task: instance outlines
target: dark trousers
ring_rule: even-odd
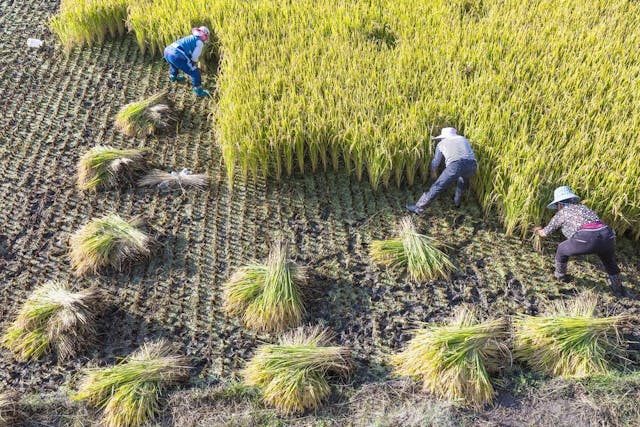
[[[449,187],[456,181],[456,190],[454,198],[455,205],[459,205],[464,191],[468,186],[469,179],[477,172],[477,162],[474,160],[461,159],[450,163],[443,171],[438,178],[432,185],[429,190],[422,195],[416,204],[418,208],[423,208],[430,204],[437,196]]]
[[[164,58],[170,65],[170,76],[175,77],[178,73],[179,69],[191,77],[193,87],[197,87],[201,85],[201,74],[199,69],[181,53],[170,47],[167,47],[164,52]]]
[[[596,254],[602,262],[605,270],[609,275],[616,275],[620,273],[615,256],[615,233],[608,227],[603,227],[598,229],[590,230],[587,229],[578,231],[570,238],[559,244],[556,254],[556,262],[562,264],[566,264],[571,256],[590,254]]]

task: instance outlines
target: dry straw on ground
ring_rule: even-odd
[[[149,151],[144,149],[118,149],[107,146],[96,146],[83,155],[78,162],[77,169],[78,169],[77,186],[82,190],[94,190],[111,187],[128,183],[135,179],[141,172],[147,169],[147,159],[149,155]]]
[[[300,324],[305,312],[302,289],[306,282],[306,270],[292,262],[289,258],[287,245],[278,241],[272,248],[266,264],[255,263],[238,269],[224,285],[224,308],[226,312],[242,316],[245,323],[249,328],[261,331],[280,331]]]
[[[623,355],[626,345],[620,330],[632,319],[628,316],[624,315],[605,317],[597,317],[598,298],[595,294],[586,293],[571,301],[554,301],[543,316],[538,317],[525,315],[517,316],[514,322],[515,355],[533,369],[551,375],[558,375],[566,377],[583,377],[599,374],[608,374],[612,367],[612,362]]]
[[[104,295],[96,288],[85,289],[79,292],[72,292],[68,285],[60,282],[49,282],[35,289],[26,301],[18,314],[16,319],[9,327],[2,337],[2,344],[13,352],[17,359],[24,361],[39,358],[53,349],[60,360],[73,357],[94,341],[96,333],[95,326],[97,316],[104,306]]]
[[[480,408],[492,401],[496,394],[490,376],[511,364],[510,351],[505,342],[507,338],[507,322],[503,319],[490,320],[481,322],[470,308],[462,306],[448,325],[440,326],[428,326],[415,332],[415,336],[410,340],[406,349],[392,358],[396,374],[413,376],[422,381],[425,389],[440,398],[448,399],[459,405]]]
[[[321,402],[329,396],[331,391],[327,378],[328,372],[345,373],[350,370],[350,352],[346,347],[328,346],[329,336],[326,330],[317,327],[309,329],[300,328],[284,336],[277,345],[264,345],[258,348],[254,357],[248,362],[243,374],[246,384],[260,388],[266,404],[275,408],[283,414],[301,413],[309,409],[314,409],[320,406]]]
[[[154,343],[147,343],[116,366],[102,368],[89,368],[83,370],[83,376],[78,386],[78,392],[71,396],[73,400],[86,400],[89,404],[104,409],[104,421],[106,425],[113,427],[120,427],[141,426],[150,421],[160,412],[160,399],[168,387],[188,379],[190,369],[187,358],[176,354],[174,350],[168,342],[162,340]]]
[[[20,403],[20,397],[18,393],[13,391],[7,391],[3,392],[0,392],[0,427],[12,427],[20,425],[23,418]]]
[[[131,136],[143,136],[155,134],[158,130],[168,129],[175,120],[173,116],[173,112],[167,98],[167,92],[161,92],[142,100],[125,105],[116,115],[115,124],[118,129],[126,135]]]
[[[160,188],[174,189],[178,188],[183,190],[187,188],[195,188],[203,191],[207,186],[209,182],[209,177],[204,174],[192,174],[190,170],[184,169],[179,172],[175,171],[167,172],[157,169],[153,169],[138,181],[138,186],[156,186]]]
[[[153,243],[153,238],[139,228],[143,221],[137,219],[128,221],[115,214],[110,214],[91,221],[75,233],[70,240],[70,255],[71,263],[77,275],[83,275],[89,273],[95,273],[108,266],[120,271],[125,263],[134,262],[148,257],[152,253],[150,248]]]
[[[419,233],[410,217],[405,217],[400,220],[399,233],[400,237],[392,239],[371,241],[370,254],[374,261],[392,269],[406,269],[412,280],[425,281],[442,278],[447,279],[454,267],[446,255],[436,247],[437,243],[429,237]]]

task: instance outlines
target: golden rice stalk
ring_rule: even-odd
[[[510,351],[505,342],[507,338],[507,322],[503,319],[489,320],[481,323],[472,310],[467,307],[461,307],[450,324],[443,326],[428,326],[415,332],[415,336],[410,340],[406,349],[391,358],[396,374],[416,377],[423,382],[424,388],[440,398],[447,399],[464,406],[479,408],[492,401],[495,395],[490,375],[498,372],[511,362]]]
[[[177,188],[183,189],[193,187],[200,190],[204,190],[207,186],[209,182],[209,177],[205,174],[192,174],[190,170],[184,169],[179,172],[175,171],[170,172],[166,172],[157,169],[153,169],[146,175],[138,181],[138,186],[156,186],[160,188],[166,188],[170,189]]]
[[[135,178],[139,173],[147,168],[147,158],[150,152],[145,149],[118,149],[107,146],[96,146],[83,155],[80,159],[77,166],[78,171],[77,186],[82,190],[95,190],[123,184]]]
[[[631,318],[625,315],[606,317],[597,317],[598,297],[591,293],[586,293],[571,301],[554,301],[543,316],[539,317],[520,315],[514,321],[515,356],[526,363],[534,370],[548,374],[579,378],[599,374],[607,374],[612,368],[612,359],[621,357],[625,352],[626,343],[622,337],[620,330]]]
[[[50,24],[51,29],[59,38],[66,52],[70,52],[74,46],[78,46],[86,44],[91,45],[95,42],[101,42],[108,35],[112,37],[125,34],[125,24],[129,0],[63,0],[60,5],[60,12],[51,19]]]
[[[151,253],[150,247],[154,239],[138,228],[141,221],[137,220],[127,221],[115,214],[110,214],[93,220],[76,232],[70,239],[70,255],[71,263],[77,275],[83,275],[87,273],[96,273],[101,269],[109,266],[120,271],[124,263],[133,262],[148,257]]]
[[[141,136],[152,135],[158,130],[167,129],[174,120],[172,109],[169,104],[167,98],[167,92],[161,92],[142,100],[125,105],[116,115],[115,123],[116,127],[126,135],[131,136]]]
[[[411,279],[418,281],[426,281],[441,278],[446,280],[455,267],[445,254],[435,247],[436,242],[431,238],[419,233],[410,217],[403,217],[400,222],[399,230],[400,238],[372,241],[370,247],[370,255],[375,262],[392,269],[406,268]]]
[[[168,387],[188,379],[190,369],[187,358],[176,354],[171,345],[165,339],[151,343],[147,343],[116,366],[104,368],[89,368],[83,370],[83,376],[78,387],[78,392],[71,396],[72,400],[85,400],[90,404],[104,409],[104,421],[106,425],[113,427],[120,427],[141,426],[150,421],[160,412],[160,398]]]
[[[246,266],[235,272],[224,285],[224,307],[227,312],[233,314],[240,314],[248,328],[260,331],[280,331],[300,324],[305,312],[302,289],[306,283],[306,270],[289,260],[287,245],[279,242],[272,247],[266,264],[253,264]]]
[[[18,360],[24,361],[37,359],[53,349],[61,360],[73,357],[89,344],[94,341],[96,333],[95,326],[97,314],[103,309],[103,294],[96,288],[85,289],[79,292],[72,292],[67,284],[59,282],[48,282],[33,291],[24,304],[13,323],[9,327],[2,337],[2,345],[12,351]]]
[[[331,389],[327,379],[327,373],[332,372],[343,374],[350,370],[350,351],[345,347],[326,346],[329,339],[327,331],[316,326],[315,328],[299,328],[284,336],[277,345],[264,345],[259,347],[255,355],[248,363],[242,374],[247,385],[260,387],[264,402],[273,407],[283,414],[301,413],[308,409],[314,409],[320,406],[321,402],[329,396]]]

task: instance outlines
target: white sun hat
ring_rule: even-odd
[[[457,136],[457,132],[455,128],[451,127],[442,128],[441,133],[440,135],[431,138],[434,140],[443,139],[454,136]]]
[[[554,197],[552,202],[548,204],[547,209],[557,209],[556,204],[563,201],[572,200],[576,202],[580,200],[580,197],[573,193],[569,186],[559,186],[554,191]]]
[[[210,35],[210,30],[205,26],[200,26],[202,27],[195,28],[192,30],[192,34],[197,36],[200,37],[206,37],[206,39],[208,39]]]

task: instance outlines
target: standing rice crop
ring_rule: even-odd
[[[544,316],[539,317],[520,315],[514,321],[515,356],[537,371],[551,375],[559,375],[565,377],[584,377],[599,374],[607,374],[612,367],[612,360],[621,357],[624,352],[625,344],[620,332],[621,327],[629,322],[629,316],[622,315],[605,317],[598,317],[596,313],[598,302],[597,295],[586,293],[571,301],[553,301]]]
[[[110,214],[91,221],[75,233],[70,240],[70,257],[72,266],[78,275],[97,272],[101,269],[109,266],[119,271],[125,263],[136,261],[148,257],[151,252],[150,247],[154,240],[145,232],[138,228],[141,224],[140,220],[127,221],[115,214]]]
[[[156,131],[168,128],[174,120],[171,107],[167,99],[167,91],[158,93],[140,101],[127,104],[117,113],[115,120],[115,124],[118,129],[126,135],[131,136],[144,136],[154,134]]]
[[[391,269],[406,269],[411,279],[418,281],[426,281],[440,278],[447,279],[454,266],[447,256],[435,246],[436,242],[431,238],[418,232],[411,218],[406,216],[400,220],[399,233],[400,237],[392,239],[371,241],[370,254],[374,261]]]
[[[308,409],[314,409],[320,406],[321,402],[328,397],[331,391],[327,378],[328,372],[345,373],[350,370],[349,351],[346,347],[328,346],[328,332],[316,327],[310,329],[300,328],[284,336],[277,345],[264,345],[259,348],[242,373],[246,384],[259,387],[262,392],[264,402],[284,414],[301,413]]]
[[[224,285],[224,307],[226,312],[242,316],[245,323],[249,328],[262,331],[278,331],[300,324],[305,311],[302,288],[306,283],[306,273],[305,269],[297,265],[289,259],[287,244],[279,242],[272,247],[266,264],[254,263],[238,269]]]
[[[392,358],[392,363],[397,374],[416,377],[424,383],[424,388],[441,398],[448,399],[466,406],[480,408],[493,400],[495,394],[490,375],[496,373],[511,362],[509,349],[505,342],[507,335],[507,322],[503,319],[490,320],[480,323],[473,311],[466,307],[461,307],[450,324],[442,326],[428,326],[415,332],[415,336],[410,340],[406,349]]]
[[[83,155],[78,162],[77,169],[78,169],[77,186],[82,190],[95,190],[122,184],[132,180],[141,172],[147,168],[147,158],[150,152],[145,149],[119,149],[107,146],[96,146]]]
[[[91,45],[95,42],[102,42],[107,35],[114,37],[125,33],[125,23],[127,16],[127,6],[128,0],[62,0],[60,7],[60,12],[51,19],[50,26],[53,32],[57,34],[64,48],[68,53],[74,46]]]
[[[95,328],[96,318],[103,306],[103,295],[95,288],[86,289],[79,292],[72,292],[67,284],[59,282],[48,282],[34,290],[28,298],[19,312],[15,320],[6,331],[1,339],[2,345],[11,350],[18,359],[22,361],[37,359],[53,349],[61,360],[72,357],[94,340],[96,333]]]
[[[274,0],[239,1],[231,0],[166,0],[158,1],[130,1],[126,21],[141,47],[157,52],[186,33],[196,23],[205,23],[213,29],[219,42],[221,60],[215,86],[220,100],[212,105],[216,116],[214,137],[225,160],[230,183],[238,170],[246,177],[261,175],[279,177],[298,170],[305,174],[330,166],[369,180],[373,188],[393,183],[410,185],[425,178],[433,145],[428,136],[451,124],[469,137],[481,165],[472,187],[484,209],[497,211],[508,233],[522,233],[547,218],[546,203],[552,189],[563,183],[581,191],[584,200],[620,234],[627,232],[640,239],[640,139],[640,103],[636,102],[638,51],[627,47],[640,44],[640,32],[628,30],[640,27],[640,3],[623,0],[600,2],[516,1],[383,0],[372,2],[337,2],[333,0],[302,0],[284,3]],[[92,23],[95,30],[87,36],[104,34],[112,21],[109,15]]]
[[[112,367],[83,369],[83,378],[79,381],[78,392],[72,395],[72,400],[85,400],[90,404],[104,410],[104,423],[111,427],[127,427],[140,426],[152,420],[160,411],[160,399],[164,392],[169,386],[186,380],[189,376],[188,358],[176,354],[167,341],[162,340],[157,342],[147,343],[120,363]]]

